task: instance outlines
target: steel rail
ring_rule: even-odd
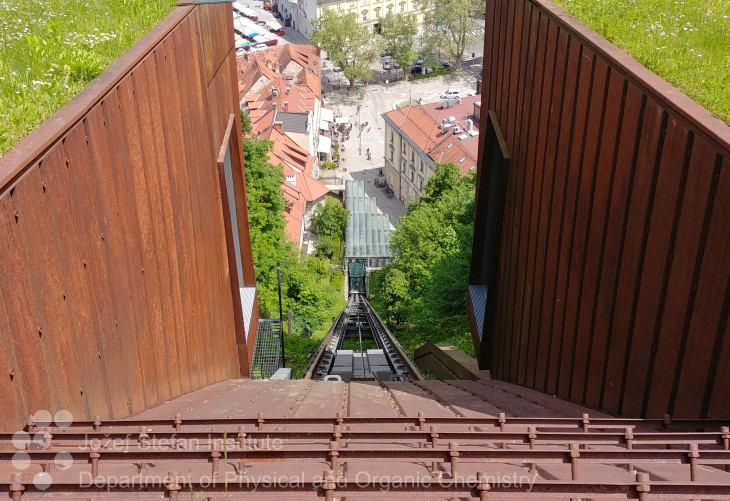
[[[607,445],[631,448],[654,445],[670,446],[696,444],[700,446],[716,446],[725,450],[730,450],[730,435],[724,432],[642,432],[629,429],[622,433],[611,431],[593,431],[577,433],[540,431],[533,429],[525,432],[509,431],[440,431],[434,425],[429,431],[343,430],[337,424],[334,430],[296,430],[246,431],[245,427],[240,427],[236,432],[218,431],[174,432],[168,431],[147,433],[145,429],[135,433],[127,432],[81,432],[60,430],[53,434],[40,431],[38,436],[20,440],[16,434],[0,433],[0,444],[25,444],[25,448],[35,446],[44,450],[62,449],[71,446],[86,446],[90,443],[108,444],[123,443],[128,447],[155,448],[167,446],[175,448],[182,444],[193,443],[197,446],[214,445],[222,443],[256,443],[273,440],[301,443],[308,443],[315,440],[365,441],[369,443],[391,443],[397,441],[412,443],[430,443],[436,446],[439,442],[466,441],[473,443],[503,444],[536,446],[543,445],[565,445],[569,443],[577,443],[581,445]]]
[[[268,417],[258,412],[257,417],[239,418],[182,419],[181,413],[170,419],[103,420],[98,416],[92,421],[76,421],[63,428],[37,425],[30,419],[25,427],[27,432],[65,430],[81,430],[102,431],[107,433],[128,431],[134,433],[145,427],[148,433],[169,430],[181,431],[197,427],[205,427],[206,431],[233,432],[239,426],[252,427],[259,431],[285,426],[295,429],[314,430],[316,426],[331,427],[338,424],[344,429],[355,426],[363,430],[370,428],[379,432],[385,426],[402,426],[404,430],[415,427],[421,431],[429,430],[431,425],[442,427],[490,427],[504,431],[530,427],[571,430],[576,429],[586,432],[593,430],[624,430],[629,427],[635,430],[672,431],[719,431],[730,435],[730,419],[689,419],[669,420],[665,419],[597,418],[585,414],[581,417],[554,418],[550,417],[509,417],[502,413],[496,417],[428,417],[422,412],[416,417],[351,417],[337,413],[335,417]]]

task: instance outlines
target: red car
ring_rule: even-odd
[[[279,36],[283,36],[285,33],[284,29],[276,31],[270,31],[274,34]]]
[[[270,46],[276,45],[278,44],[278,40],[276,39],[272,39],[268,40],[265,40],[267,41],[263,42],[265,45]]]

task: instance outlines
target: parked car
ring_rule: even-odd
[[[285,35],[285,32],[283,28],[281,29],[276,31],[272,31],[270,32],[276,35],[281,36]]]
[[[458,97],[460,97],[461,94],[460,89],[448,89],[448,90],[441,94],[440,97],[442,99],[454,99]]]
[[[282,14],[279,12],[277,11],[273,13],[274,17],[278,19],[282,19]]]
[[[400,66],[398,62],[397,61],[393,61],[393,68],[396,69],[400,69]]]
[[[342,70],[341,67],[335,65],[335,66],[332,67],[332,71],[335,72],[340,72]]]
[[[448,69],[450,68],[450,64],[449,61],[443,61],[441,64],[442,68],[444,69]]]
[[[278,44],[278,39],[274,38],[272,38],[270,39],[265,41],[264,44],[267,46],[273,46]]]
[[[258,43],[254,45],[253,46],[252,51],[262,50],[267,48],[267,44],[265,43]]]
[[[260,26],[265,26],[267,25],[265,21],[261,20],[258,20],[254,23]]]
[[[383,70],[387,71],[391,70],[392,66],[391,61],[389,60],[387,60],[383,62]]]
[[[423,65],[418,63],[416,63],[412,66],[411,70],[411,74],[415,75],[418,74],[422,74],[423,72]]]
[[[386,51],[381,54],[381,57],[391,57],[392,55],[390,51]]]

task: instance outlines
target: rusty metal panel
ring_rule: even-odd
[[[587,215],[586,240],[579,300],[575,326],[576,338],[570,389],[571,401],[584,402],[587,389],[585,385],[588,374],[592,336],[583,336],[579,333],[592,331],[594,327],[595,296],[600,281],[601,261],[605,244],[606,226],[618,144],[618,129],[623,111],[625,80],[615,72],[610,71],[603,81],[605,91],[599,137],[599,143],[596,149],[595,167]]]
[[[649,195],[650,201],[645,223],[649,232],[645,233],[644,258],[641,276],[636,278],[639,289],[628,360],[624,394],[622,412],[630,416],[645,415],[647,398],[647,380],[655,368],[665,374],[673,368],[654,366],[654,354],[658,333],[656,321],[664,305],[667,271],[672,265],[670,255],[673,251],[676,221],[677,205],[681,204],[680,189],[686,180],[688,139],[688,130],[671,118],[667,123],[662,152],[657,166],[658,171]]]
[[[570,120],[563,120],[563,113],[570,113],[565,104],[575,93],[570,86],[573,80],[566,82],[573,61],[577,61],[577,55],[570,59],[570,38],[563,32],[559,30],[558,35],[555,69],[553,79],[550,113],[552,119],[548,121],[548,135],[544,161],[545,169],[542,186],[539,211],[535,229],[536,237],[536,244],[532,260],[531,279],[531,311],[523,326],[526,331],[527,340],[520,354],[522,370],[518,380],[521,384],[533,385],[535,380],[537,350],[541,344],[545,344],[547,336],[539,317],[543,307],[543,299],[545,292],[545,273],[547,266],[547,241],[550,235],[551,215],[559,212],[553,209],[553,196],[562,192],[554,188],[561,178],[558,172],[560,168],[557,162],[558,143],[564,135]],[[563,122],[567,122],[566,127],[563,127]]]
[[[674,386],[666,383],[671,379],[678,386],[678,364],[682,365],[682,354],[688,354],[687,347],[689,331],[685,325],[696,299],[692,285],[698,280],[697,276],[701,245],[706,236],[707,225],[703,224],[708,207],[711,203],[710,196],[714,173],[705,167],[715,163],[717,153],[700,136],[692,135],[689,139],[686,170],[680,185],[679,215],[675,225],[675,247],[666,258],[671,267],[665,276],[666,292],[663,311],[655,326],[662,334],[656,338],[652,351],[656,351],[653,373],[648,375],[647,416],[661,416],[670,408],[675,392]],[[703,402],[698,399],[697,405],[681,405],[676,407],[677,413],[671,412],[674,416],[699,417]],[[707,354],[702,365],[709,368],[711,352],[705,345],[701,352]],[[699,308],[707,307],[709,298],[700,298]],[[716,293],[720,297],[722,285],[718,281]],[[695,343],[698,339],[695,334],[691,342]],[[692,392],[702,398],[701,392]],[[703,317],[711,318],[716,314]]]
[[[699,408],[702,416],[726,416],[730,414],[730,402],[728,398],[728,381],[730,377],[730,337],[727,333],[728,315],[728,305],[730,301],[730,260],[727,256],[730,224],[730,162],[726,157],[721,163],[719,156],[715,159],[711,190],[711,200],[704,218],[705,236],[702,260],[695,265],[698,269],[697,280],[691,285],[696,294],[692,314],[688,317],[687,342],[678,382],[677,398],[674,407],[674,413],[696,415]]]
[[[529,196],[530,205],[523,217],[523,224],[527,222],[527,231],[522,239],[522,248],[525,256],[521,266],[523,271],[515,302],[523,306],[517,318],[514,330],[517,337],[512,356],[515,360],[511,368],[510,380],[524,383],[527,363],[527,349],[532,342],[529,322],[535,284],[534,278],[536,245],[541,209],[543,189],[547,177],[550,178],[550,169],[538,167],[545,164],[546,151],[550,134],[556,130],[551,125],[557,103],[553,102],[555,96],[553,91],[556,76],[559,72],[556,66],[559,45],[558,40],[559,32],[555,23],[549,23],[546,41],[545,71],[543,72],[542,91],[539,104],[535,106],[539,114],[534,120],[538,124],[537,135],[534,141],[535,147],[532,158],[528,156],[526,165],[535,165],[531,176],[532,192]]]
[[[606,230],[600,281],[597,296],[587,380],[586,405],[595,408],[600,407],[605,381],[609,350],[612,333],[611,329],[616,297],[614,290],[617,286],[619,266],[621,262],[628,211],[627,205],[634,176],[634,166],[639,144],[637,134],[641,127],[644,95],[632,84],[628,83],[624,97],[622,120],[619,126],[619,141],[612,184],[610,204]]]
[[[69,171],[77,165],[64,153],[65,140],[49,152],[40,164],[40,171],[44,188],[54,218],[52,222],[54,238],[58,246],[58,260],[65,282],[60,301],[56,300],[57,313],[61,314],[65,306],[68,310],[69,325],[64,326],[68,335],[75,333],[74,337],[77,346],[78,364],[81,371],[78,389],[74,387],[75,393],[82,396],[87,407],[79,416],[86,415],[110,416],[110,412],[106,396],[109,392],[108,379],[100,355],[101,349],[91,291],[90,272],[83,269],[84,260],[92,262],[87,246],[77,244],[85,241],[81,219],[75,197]],[[62,355],[73,363],[73,353],[67,353]],[[67,235],[71,238],[60,238]],[[67,136],[66,140],[74,140]]]
[[[215,163],[217,150],[213,137],[220,133],[219,114],[238,113],[232,68],[235,64],[230,5],[178,8],[53,118],[51,124],[23,140],[23,151],[12,151],[0,161],[0,262],[0,327],[2,331],[0,369],[11,383],[0,387],[0,399],[13,404],[3,406],[1,418],[16,419],[40,409],[69,409],[77,417],[122,417],[219,380],[240,375],[235,345],[232,301]],[[204,65],[217,70],[217,84],[208,88]],[[252,271],[250,244],[245,231],[244,259]],[[196,21],[204,18],[208,36],[199,38]]]

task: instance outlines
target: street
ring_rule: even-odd
[[[345,171],[345,177],[349,179],[364,180],[367,195],[376,199],[377,206],[380,211],[390,216],[391,225],[396,226],[399,218],[406,212],[405,206],[395,197],[388,199],[383,191],[375,186],[374,180],[384,165],[385,146],[383,113],[392,110],[396,104],[407,102],[410,98],[417,104],[419,97],[423,104],[439,101],[439,94],[450,88],[460,88],[463,95],[476,89],[476,74],[481,71],[481,66],[466,67],[458,74],[445,75],[408,82],[401,81],[387,84],[371,84],[367,86],[356,86],[355,90],[348,92],[346,88],[327,91],[324,106],[334,111],[335,115],[349,117],[353,127],[350,139],[344,142],[345,149],[340,169]],[[367,159],[366,152],[370,147],[371,159]],[[360,100],[360,90],[364,90],[364,99]],[[358,126],[364,123],[368,123],[363,129]],[[331,76],[332,70],[326,70]]]

